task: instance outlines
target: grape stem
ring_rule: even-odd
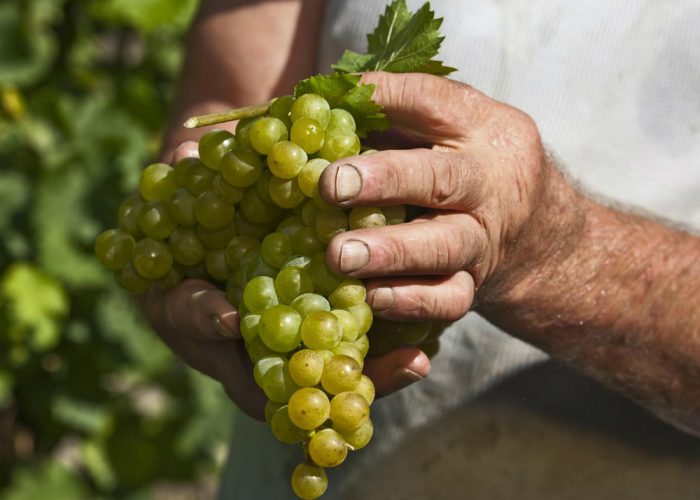
[[[231,121],[234,121],[246,118],[251,118],[264,115],[268,111],[272,101],[266,103],[252,106],[243,107],[221,112],[198,116],[190,117],[184,122],[183,126],[189,129],[218,124]]]

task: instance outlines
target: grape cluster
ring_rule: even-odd
[[[328,164],[341,158],[361,153],[353,115],[343,109],[331,109],[325,98],[309,93],[295,99],[290,96],[276,98],[265,115],[239,121],[235,135],[221,129],[206,133],[199,142],[199,159],[186,158],[173,166],[157,162],[143,170],[138,193],[124,200],[119,209],[119,228],[105,231],[97,239],[94,250],[104,266],[114,271],[117,283],[132,293],[144,293],[154,284],[168,290],[187,277],[208,279],[225,286],[227,299],[239,308],[241,334],[254,367],[253,377],[269,399],[264,412],[275,438],[290,444],[302,443],[307,460],[294,470],[291,484],[298,497],[312,499],[321,496],[328,485],[324,468],[337,466],[344,461],[349,451],[365,447],[374,433],[369,411],[376,392],[370,379],[362,373],[364,359],[371,347],[367,336],[374,320],[362,281],[339,277],[328,268],[324,251],[331,238],[346,230],[403,223],[407,214],[402,206],[384,208],[363,207],[346,210],[330,206],[319,196],[318,179]],[[417,345],[434,352],[440,326],[427,323],[396,323],[380,321],[381,330],[371,351],[379,355],[403,344]]]

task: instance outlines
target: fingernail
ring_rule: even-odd
[[[211,321],[215,331],[224,337],[231,338],[235,338],[236,336],[235,331],[229,328],[224,322],[221,317],[215,315],[211,315]],[[226,313],[229,314],[234,314],[232,313]]]
[[[352,165],[348,164],[345,164],[338,167],[335,180],[335,193],[336,201],[340,202],[349,200],[358,195],[362,187],[362,180],[361,175],[358,169]]]
[[[405,387],[419,381],[423,380],[423,377],[416,372],[406,368],[396,368],[392,373],[392,379],[395,383],[401,387]]]
[[[390,308],[394,304],[395,300],[395,293],[393,288],[387,287],[383,287],[375,290],[372,296],[371,306],[373,310],[378,311],[382,311]]]
[[[347,240],[342,245],[340,253],[340,268],[342,272],[346,273],[355,271],[360,269],[368,263],[370,255],[368,246],[364,243],[358,240]]]
[[[206,295],[211,292],[208,290],[198,290],[200,291],[193,292],[190,297],[189,301],[190,305],[193,305],[200,301],[205,301],[206,297]]]

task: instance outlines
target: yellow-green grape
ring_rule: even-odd
[[[171,268],[173,263],[172,255],[167,245],[162,242],[148,238],[144,238],[135,245],[132,255],[132,264],[136,272],[142,277],[148,280],[157,280],[167,275]]]
[[[354,341],[354,343],[358,348],[362,354],[363,357],[366,357],[368,353],[369,349],[369,340],[366,334],[356,338],[358,339]]]
[[[229,152],[224,155],[221,161],[221,174],[226,182],[235,187],[242,188],[249,187],[256,183],[262,174],[263,169],[263,165],[260,157],[255,152],[239,147],[234,150]]]
[[[313,255],[311,262],[309,265],[309,271],[311,275],[315,291],[324,295],[329,295],[343,280],[343,278],[331,271],[326,262],[326,256],[325,252],[320,252]]]
[[[291,216],[286,218],[277,225],[276,231],[284,234],[291,238],[296,231],[300,229],[304,226],[303,222],[299,216]]]
[[[349,226],[351,230],[357,229],[377,227],[385,226],[387,222],[386,218],[381,208],[375,207],[354,207],[349,214]]]
[[[299,444],[307,439],[308,432],[296,427],[289,418],[287,405],[284,405],[277,410],[273,415],[270,422],[271,430],[275,438],[284,443],[289,444]]]
[[[176,224],[186,226],[190,226],[195,224],[194,207],[196,198],[186,188],[178,188],[171,196],[167,202],[168,213]]]
[[[184,272],[180,266],[173,265],[169,273],[164,277],[157,281],[158,287],[164,290],[169,290],[173,288],[179,284],[184,278]]]
[[[360,381],[362,373],[360,365],[353,359],[344,355],[332,355],[334,356],[324,363],[324,367],[321,382],[323,389],[331,394],[338,394],[355,389]]]
[[[341,392],[332,398],[330,406],[330,417],[333,423],[333,428],[343,432],[350,432],[360,427],[365,421],[369,419],[369,405],[365,397],[355,392]]]
[[[348,449],[347,444],[339,432],[331,428],[327,428],[315,433],[309,442],[309,454],[314,463],[322,467],[328,468],[338,466],[344,461],[347,456]]]
[[[147,201],[163,201],[168,199],[177,188],[172,167],[164,163],[156,163],[148,166],[142,173],[139,183],[139,191],[143,199]]]
[[[339,343],[342,336],[342,332],[340,324],[336,316],[329,312],[323,311],[315,311],[307,315],[304,319],[301,325],[301,339],[306,346],[312,349],[317,349],[332,350]]]
[[[363,374],[360,381],[353,391],[363,396],[366,400],[369,405],[371,405],[375,398],[376,393],[374,385],[370,378]]]
[[[250,142],[253,147],[258,153],[266,155],[270,152],[273,146],[278,142],[287,140],[288,136],[288,131],[283,121],[273,117],[262,117],[253,123],[250,129],[249,136]]]
[[[310,257],[301,255],[291,255],[285,262],[282,267],[282,269],[289,267],[298,267],[303,269],[307,269],[310,263],[311,259]]]
[[[255,381],[257,385],[261,388],[263,387],[263,379],[267,372],[274,366],[279,365],[283,365],[287,360],[282,356],[278,355],[274,355],[265,357],[257,361],[254,366],[253,375]]]
[[[138,219],[139,228],[143,234],[150,238],[159,240],[167,238],[177,226],[176,222],[172,219],[168,211],[167,206],[163,201],[152,201],[145,204],[140,211]]]
[[[235,276],[231,276],[227,282],[225,292],[226,296],[226,300],[230,303],[238,307],[242,306],[243,291],[241,287],[236,283]]]
[[[232,274],[232,272],[226,264],[225,254],[225,250],[210,250],[205,253],[204,261],[207,272],[213,279],[224,283]]]
[[[324,392],[314,387],[303,387],[295,392],[289,399],[288,406],[288,414],[292,422],[298,427],[305,430],[313,430],[320,426],[328,419],[330,408],[330,403],[328,398]]]
[[[322,210],[317,216],[315,222],[315,230],[317,238],[324,243],[328,243],[336,235],[346,231],[348,228],[348,219],[346,215],[342,210],[336,209],[332,209],[330,210]]]
[[[262,380],[262,388],[266,396],[271,400],[280,403],[286,403],[289,399],[300,387],[294,383],[291,377],[286,363],[283,364],[271,366],[265,374]],[[253,342],[260,338],[256,337]]]
[[[359,331],[358,336],[362,336],[368,332],[372,325],[373,319],[373,313],[369,305],[363,302],[349,307],[346,309],[353,314],[357,318],[359,326]]]
[[[316,350],[315,352],[319,354],[323,358],[324,364],[330,360],[334,355],[332,351],[326,350]]]
[[[320,157],[332,162],[349,156],[353,156],[359,154],[361,146],[359,138],[354,132],[346,129],[333,129],[326,133],[324,142],[319,153]]]
[[[311,278],[308,272],[304,269],[297,267],[290,266],[281,270],[275,278],[275,288],[280,302],[284,304],[290,304],[300,295],[313,292],[313,286]]]
[[[324,249],[324,245],[317,237],[313,228],[309,227],[305,227],[295,232],[292,238],[292,247],[295,254],[309,256],[311,257],[320,252]]]
[[[250,250],[261,250],[261,242],[252,236],[239,235],[231,239],[226,248],[226,262],[230,269],[237,270],[241,265],[244,255]]]
[[[209,168],[217,171],[220,170],[220,166],[223,156],[230,151],[237,145],[233,134],[225,130],[218,129],[214,129],[202,136],[200,139],[198,147],[200,160]]]
[[[365,302],[366,292],[364,285],[359,279],[347,279],[340,283],[330,295],[329,300],[331,304],[334,308],[346,308],[363,303]]]
[[[302,117],[295,121],[291,128],[290,135],[291,140],[302,148],[306,153],[310,154],[318,152],[323,144],[325,133],[323,127],[314,119],[306,117]]]
[[[319,123],[321,127],[326,128],[330,119],[330,107],[327,101],[322,97],[316,94],[308,93],[297,98],[291,106],[290,115],[292,122],[296,122],[299,118],[310,118]]]
[[[345,129],[350,131],[355,132],[356,128],[356,124],[353,115],[347,111],[341,108],[336,108],[331,110],[330,119],[326,130]]]
[[[273,175],[281,179],[291,179],[297,176],[306,164],[308,157],[305,151],[298,145],[290,141],[280,141],[273,145],[267,157],[267,164],[269,169]]]
[[[261,314],[271,307],[278,305],[278,299],[275,291],[274,282],[272,278],[265,276],[261,276],[251,279],[245,286],[243,298],[246,308],[252,313],[257,314]]]
[[[237,125],[235,131],[236,141],[239,146],[252,151],[254,149],[250,140],[250,135],[251,127],[260,117],[254,117],[252,118],[245,118],[240,120]]]
[[[317,311],[331,311],[330,304],[326,298],[319,294],[313,293],[306,293],[300,295],[293,300],[290,305],[294,308],[301,314],[302,318],[306,318],[311,313]]]
[[[305,199],[304,195],[300,189],[296,178],[290,179],[283,179],[276,177],[274,177],[269,180],[268,191],[269,195],[275,205],[282,208],[289,209],[295,208],[303,203]]]
[[[261,251],[263,257],[268,264],[279,270],[284,263],[292,254],[292,246],[290,237],[283,233],[279,232],[274,232],[269,234],[263,239]]]
[[[118,215],[119,227],[135,237],[139,237],[141,234],[138,224],[138,217],[142,208],[145,203],[143,199],[138,194],[134,194],[123,201],[120,205]]]
[[[252,339],[258,335],[257,327],[260,319],[260,315],[256,314],[249,314],[244,315],[240,322],[240,331],[242,337],[246,343],[252,341]]]
[[[314,190],[312,197],[314,204],[321,210],[330,210],[336,208],[329,204],[324,200],[320,194],[319,189],[317,184]]]
[[[203,261],[193,266],[189,266],[185,268],[185,274],[186,278],[191,279],[200,279],[204,280],[208,279],[208,275],[205,268]]]
[[[280,217],[283,213],[280,207],[272,204],[266,204],[260,199],[254,187],[248,189],[240,203],[240,209],[247,220],[256,224],[276,224]],[[238,223],[239,231],[241,231],[241,225]],[[263,234],[261,238],[265,236]]]
[[[187,172],[184,187],[192,194],[196,197],[210,189],[214,178],[217,175],[216,172],[208,168],[199,161],[191,164]]]
[[[313,200],[309,200],[302,205],[301,215],[302,221],[306,226],[313,227],[315,226],[315,221],[318,214],[321,210],[318,208]],[[300,178],[298,178],[298,182],[300,182]]]
[[[195,202],[194,210],[196,221],[201,225],[209,229],[215,230],[222,229],[231,223],[233,219],[235,211],[235,207],[218,198],[213,192],[209,191],[198,196]]]
[[[336,347],[332,349],[333,354],[338,355],[344,355],[353,358],[360,366],[362,369],[364,362],[364,358],[360,350],[354,343],[345,341],[341,341]]]
[[[321,377],[323,372],[324,360],[321,354],[316,351],[309,349],[303,349],[294,353],[289,360],[289,373],[295,383],[302,387],[309,387],[314,386],[320,383]]]
[[[135,240],[130,234],[123,230],[117,229],[110,229],[100,234],[96,239],[94,249],[95,253],[104,266],[108,269],[113,270],[119,270],[126,266],[130,261],[135,244]]]
[[[285,405],[278,403],[268,400],[265,406],[264,412],[266,421],[268,425],[271,425],[272,418],[275,412]]]
[[[240,202],[244,194],[245,190],[242,188],[234,186],[227,182],[221,174],[217,174],[212,180],[211,191],[218,197],[229,204],[235,204]]]
[[[297,466],[292,474],[291,483],[294,493],[300,498],[306,500],[315,500],[324,494],[327,488],[328,482],[327,476],[324,470],[320,467],[310,464],[302,463]]]
[[[134,269],[131,263],[128,263],[125,267],[115,273],[115,278],[118,285],[133,294],[140,294],[146,292],[150,287],[151,283],[139,275]]]
[[[411,345],[417,345],[427,338],[431,328],[431,322],[427,321],[407,321],[400,324],[399,332],[404,343]]]
[[[292,124],[290,116],[290,112],[294,99],[292,96],[287,95],[275,98],[271,104],[267,114],[282,121],[289,130]]]
[[[255,363],[261,359],[265,357],[274,355],[278,354],[268,348],[262,341],[259,336],[255,336],[251,341],[245,343],[246,350],[252,362]]]
[[[269,182],[274,176],[269,169],[264,169],[260,177],[255,184],[255,190],[258,197],[263,204],[274,204],[269,194]]]
[[[427,340],[422,342],[417,346],[430,358],[434,357],[439,352],[440,348],[440,342],[437,338],[435,339]]]
[[[266,263],[262,256],[258,254],[254,256],[246,266],[245,269],[245,273],[248,280],[258,276],[265,276],[274,277],[277,273],[278,270]]]
[[[331,163],[326,160],[321,158],[316,158],[308,161],[299,174],[298,179],[299,186],[305,196],[310,198],[313,197],[314,191],[318,184],[319,179],[326,167]]]
[[[342,341],[349,342],[355,342],[359,336],[360,324],[357,318],[353,314],[346,310],[342,309],[334,309],[330,312],[337,317],[340,323],[342,330]]]
[[[233,238],[237,236],[238,233],[236,224],[233,222],[221,229],[209,229],[198,224],[196,231],[200,240],[205,247],[212,250],[218,250],[225,249]]]
[[[170,236],[168,242],[174,261],[185,266],[193,266],[203,261],[205,253],[205,249],[197,235],[196,231],[190,228],[180,227],[174,231]]]
[[[270,224],[266,224],[254,223],[250,221],[244,216],[240,210],[237,210],[234,216],[234,220],[237,230],[240,235],[249,236],[253,237],[259,240],[263,239],[266,235],[275,228]]]
[[[355,451],[364,448],[370,441],[373,435],[373,425],[371,419],[367,419],[361,426],[354,430],[347,432],[341,432],[341,434],[348,445],[350,445]]]
[[[265,345],[274,351],[279,352],[289,352],[296,348],[301,342],[300,328],[302,321],[300,314],[293,308],[283,304],[279,304],[264,311],[261,315],[260,321],[258,325],[258,332]]]
[[[185,157],[180,160],[173,165],[173,176],[177,186],[181,187],[185,186],[189,170],[193,164],[200,163],[200,159],[193,157]]]
[[[405,222],[406,218],[406,210],[404,205],[396,205],[398,206],[386,207],[382,207],[382,211],[385,217],[386,221],[386,225],[394,225],[399,224]]]

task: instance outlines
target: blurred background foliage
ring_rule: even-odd
[[[129,297],[117,289],[109,275],[92,255],[93,240],[100,229],[115,225],[118,202],[134,189],[141,169],[156,156],[182,54],[182,36],[196,8],[197,0],[4,0],[0,2],[0,272],[0,497],[8,499],[145,498],[174,497],[176,493],[211,482],[226,450],[232,409],[219,386],[178,363],[147,327]]]

